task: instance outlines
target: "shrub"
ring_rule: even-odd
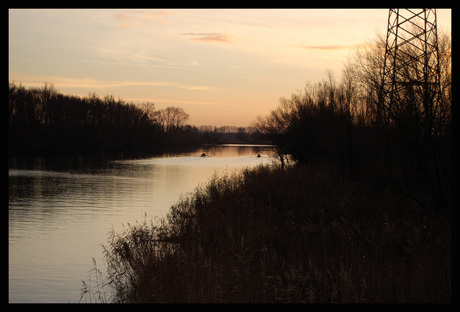
[[[449,217],[424,213],[415,203],[388,187],[384,188],[342,179],[331,167],[296,166],[285,169],[263,167],[213,178],[208,184],[197,189],[192,195],[183,198],[172,207],[167,219],[157,223],[144,222],[128,227],[127,232],[112,236],[106,251],[110,284],[116,291],[116,302],[173,302],[177,303],[226,302],[268,303],[273,302],[451,302],[451,234]]]

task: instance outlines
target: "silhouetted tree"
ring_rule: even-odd
[[[427,206],[448,207],[450,202],[451,168],[451,66],[450,39],[443,35],[439,41],[439,52],[441,67],[441,92],[437,95],[428,87],[421,84],[407,84],[399,90],[398,101],[393,103],[391,107],[385,107],[381,101],[382,77],[384,62],[384,41],[380,38],[365,48],[357,50],[346,65],[340,83],[336,82],[329,72],[328,79],[312,85],[308,84],[303,91],[288,98],[282,98],[278,107],[265,117],[259,117],[255,123],[257,130],[271,140],[277,147],[280,158],[283,162],[288,154],[297,164],[310,163],[314,160],[331,161],[338,164],[345,176],[356,179],[361,171],[371,175],[370,170],[380,174],[382,179],[388,178],[399,185],[401,191],[421,204]],[[405,73],[408,81],[416,81],[423,74],[420,68],[407,66]],[[406,49],[404,54],[411,59],[413,51]]]
[[[128,103],[109,95],[101,99],[94,94],[91,94],[85,98],[60,94],[51,84],[46,83],[43,88],[31,88],[27,89],[20,85],[9,83],[8,111],[9,129],[9,151],[13,154],[29,154],[34,155],[48,153],[66,153],[126,150],[144,148],[150,148],[160,143],[159,127],[152,121],[150,111],[143,110],[132,103]],[[144,107],[151,107],[148,103]]]
[[[163,128],[165,132],[174,132],[180,129],[180,127],[184,125],[185,121],[189,119],[189,114],[185,112],[182,108],[178,107],[171,106],[161,110],[156,111],[154,114],[156,122]]]
[[[451,42],[449,37],[441,34],[438,41],[439,50],[437,55],[432,54],[426,62],[438,62],[435,58],[439,57],[440,70],[440,91],[429,83],[421,83],[425,74],[422,67],[411,61],[416,58],[417,54],[413,46],[408,44],[401,48],[404,58],[397,59],[403,64],[396,64],[401,69],[398,74],[407,82],[401,85],[394,97],[394,101],[383,101],[381,97],[385,47],[385,40],[381,37],[364,49],[358,50],[345,67],[359,95],[360,100],[367,110],[366,119],[368,124],[375,125],[380,134],[376,139],[381,143],[380,148],[391,178],[404,179],[405,184],[416,185],[425,189],[427,193],[433,192],[433,196],[439,201],[444,201],[447,185],[450,180],[451,160],[451,126],[452,122],[451,107]]]

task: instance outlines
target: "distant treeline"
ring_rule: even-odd
[[[168,107],[164,109],[156,109],[153,103],[134,104],[108,95],[102,98],[92,94],[86,97],[81,97],[61,94],[51,84],[45,83],[43,88],[29,88],[9,82],[9,108],[8,112],[9,132],[9,155],[37,155],[108,152],[149,151],[159,147],[175,145],[211,144],[224,143],[247,142],[254,138],[248,128],[235,128],[233,133],[229,133],[229,127],[223,127],[219,128],[207,126],[197,127],[185,124],[190,115],[181,108],[177,107]]]
[[[9,151],[13,154],[42,155],[47,154],[72,153],[76,152],[83,153],[98,151],[117,151],[131,149],[152,147],[161,144],[161,129],[157,124],[153,123],[146,112],[132,104],[127,103],[122,100],[117,100],[112,96],[107,96],[100,98],[93,94],[83,98],[75,96],[60,94],[51,84],[45,84],[43,88],[27,88],[10,82],[9,87]]]

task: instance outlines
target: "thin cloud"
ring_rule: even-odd
[[[300,46],[301,48],[313,50],[341,50],[350,48],[350,46],[348,45],[326,45],[318,46],[314,45],[316,46]]]
[[[365,43],[364,44],[344,45],[303,45],[299,46],[300,48],[312,50],[325,51],[333,51],[349,49],[353,49],[358,48],[358,49],[362,48],[366,48],[371,46],[374,44]]]
[[[158,102],[181,104],[185,104],[204,105],[208,105],[217,106],[215,105],[222,106],[233,106],[236,104],[230,103],[217,102],[201,101],[181,100],[172,99],[156,98],[132,98],[128,100],[130,100],[138,102],[144,102],[149,101],[157,103]]]
[[[140,10],[142,11],[126,12],[121,13],[114,16],[120,23],[116,25],[116,28],[129,28],[145,23],[153,24],[172,25],[168,22],[163,19],[159,19],[159,17],[172,15],[171,13],[163,12],[153,12],[145,10]]]
[[[103,86],[114,86],[118,87],[125,86],[146,86],[159,87],[157,86],[171,87],[189,90],[195,90],[202,91],[214,89],[214,87],[209,86],[193,85],[179,84],[171,82],[163,82],[141,81],[137,81],[125,80],[125,81],[103,82],[102,83]]]
[[[184,33],[183,36],[190,36],[190,40],[198,41],[215,42],[221,42],[232,43],[233,41],[228,35],[220,33]]]
[[[111,80],[101,80],[93,78],[71,78],[52,76],[27,76],[23,77],[13,77],[18,79],[12,79],[26,85],[37,87],[43,86],[44,82],[51,82],[58,89],[63,87],[70,88],[87,88],[88,90],[110,88],[118,87],[135,86],[158,87],[170,87],[189,90],[203,91],[215,89],[215,87],[210,86],[181,84],[165,81],[154,82],[156,81],[141,81],[125,80],[121,81]]]

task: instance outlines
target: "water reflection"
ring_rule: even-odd
[[[108,232],[113,228],[117,231],[122,230],[122,224],[132,223],[143,218],[145,214],[152,216],[166,216],[170,206],[178,200],[179,196],[193,191],[200,183],[204,183],[216,172],[254,166],[261,163],[270,163],[270,148],[258,146],[221,146],[209,147],[184,151],[168,151],[160,155],[143,155],[139,157],[110,156],[43,159],[9,160],[9,302],[78,302],[82,280],[88,276],[88,271],[92,269],[92,257],[102,264],[100,244],[106,241]],[[201,153],[205,153],[211,157],[200,158]],[[259,152],[263,157],[257,158]]]

